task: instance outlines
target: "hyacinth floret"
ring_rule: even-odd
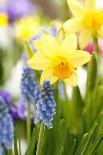
[[[36,109],[36,117],[35,122],[36,124],[40,122],[41,120],[45,126],[46,125],[48,128],[52,128],[53,127],[52,120],[53,122],[53,118],[55,114],[55,104],[56,106],[53,95],[53,90],[51,86],[49,81],[44,81],[42,86],[38,101],[37,100]]]
[[[23,69],[22,77],[21,82],[21,95],[28,101],[26,102],[31,102],[35,104],[37,102],[39,95],[39,86],[37,81],[32,70],[33,69],[28,68],[30,67],[25,66]]]
[[[8,107],[7,106],[5,102],[1,96],[0,99],[0,151],[1,149],[0,155],[2,155],[3,150],[5,149],[9,150],[7,149],[11,149],[12,145],[13,137],[13,122],[10,114],[9,113]]]

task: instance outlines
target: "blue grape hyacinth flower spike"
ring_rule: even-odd
[[[55,114],[55,108],[56,104],[54,100],[53,94],[53,90],[51,86],[49,81],[44,81],[43,85],[42,86],[38,101],[37,100],[36,109],[36,117],[35,122],[36,124],[40,122],[41,120],[45,126],[46,125],[48,128],[52,128],[53,127],[52,120],[53,122],[53,118]]]
[[[4,149],[8,150],[12,148],[13,136],[13,129],[14,131],[13,127],[13,123],[10,113],[9,115],[9,111],[7,105],[3,99],[4,98],[0,97],[0,155],[4,155],[3,154]]]

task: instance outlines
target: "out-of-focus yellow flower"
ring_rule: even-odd
[[[33,56],[28,62],[28,66],[32,68],[32,69],[41,70],[43,71],[41,75],[41,78],[40,83],[42,84],[44,80],[50,80],[51,84],[55,83],[58,79],[62,80],[73,86],[77,85],[77,79],[76,68],[86,63],[90,60],[91,57],[90,54],[85,51],[75,49],[77,48],[77,39],[76,35],[72,33],[68,35],[61,40],[61,38],[62,34],[59,34],[60,38],[60,40],[57,34],[57,37],[54,37],[47,34],[42,35],[42,37],[36,41],[35,42],[34,44],[37,51]],[[62,30],[61,33],[63,33]]]
[[[69,20],[64,23],[64,28],[66,32],[76,32],[81,31],[80,34],[79,39],[80,43],[80,47],[82,48],[86,47],[86,46],[91,40],[93,36],[98,37],[103,37],[103,32],[102,28],[103,24],[103,7],[102,9],[96,8],[96,5],[95,0],[86,0],[85,6],[84,8],[82,4],[81,6],[81,3],[75,0],[68,0],[68,5],[74,17],[73,18]]]
[[[8,18],[6,14],[7,13],[0,13],[0,27],[2,27],[7,26],[8,22]]]
[[[16,34],[16,38],[22,40],[20,41],[24,41],[30,39],[30,37],[31,37],[36,34],[37,34],[39,29],[41,25],[40,24],[40,17],[38,16],[34,16],[30,17],[26,17],[19,20],[15,22],[15,28]]]

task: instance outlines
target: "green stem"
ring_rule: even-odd
[[[59,121],[60,113],[59,101],[58,90],[58,84],[60,83],[57,82],[54,88],[54,96],[56,104],[56,114],[54,118],[54,129],[56,129],[58,126]],[[55,132],[56,132],[57,131],[55,131]]]
[[[94,52],[92,56],[91,60],[88,64],[87,73],[87,82],[86,95],[85,100],[87,113],[86,111],[87,115],[87,118],[89,118],[85,120],[87,120],[87,127],[89,127],[89,123],[91,126],[91,122],[93,121],[93,113],[95,110],[94,111],[95,107],[93,102],[94,92],[95,88],[97,84],[97,76],[98,60],[98,55],[97,57],[99,49],[98,46],[98,41],[96,37],[93,37],[93,42]]]
[[[66,88],[66,84],[63,82],[62,81],[63,84],[64,92],[66,99],[66,100],[69,104],[69,99]]]
[[[21,155],[21,147],[20,138],[19,141],[19,155]]]
[[[28,105],[27,114],[27,140],[28,146],[30,144],[31,134],[31,125],[30,112],[30,104]]]
[[[36,155],[40,155],[41,154],[42,142],[44,136],[44,132],[45,128],[42,122],[40,128],[40,129],[38,142],[37,147]]]
[[[98,54],[99,52],[98,41],[97,37],[93,37],[93,42],[94,52]]]
[[[10,148],[9,150],[5,150],[4,154],[7,155],[13,155],[12,150]]]
[[[16,132],[14,130],[14,154],[17,155],[18,155],[18,151],[17,142]]]

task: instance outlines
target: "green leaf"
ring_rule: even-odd
[[[89,146],[94,134],[98,124],[96,123],[98,122],[94,123],[94,124],[88,133],[84,134],[78,147],[75,153],[73,154],[76,155],[84,155],[84,153],[88,146]]]
[[[93,113],[92,111],[93,115],[92,113],[93,116],[94,121],[96,119],[98,115],[103,109],[102,106],[103,108],[103,85],[98,85],[100,86],[97,86],[94,93],[93,104]]]
[[[85,155],[92,155],[96,153],[94,152],[96,152],[98,147],[103,139],[103,134],[102,136],[95,139],[91,144],[91,146],[90,144],[87,150],[86,149]]]
[[[76,146],[76,139],[74,139],[72,146],[70,150],[69,155],[74,155],[75,150]]]
[[[54,155],[62,155],[62,153],[63,149],[66,136],[67,131],[65,121],[64,119],[61,119],[58,126],[58,131],[57,138],[56,149]]]
[[[36,148],[37,137],[36,133],[37,134],[35,127],[34,128],[32,134],[31,140],[26,152],[25,155],[33,155],[34,153],[35,148]]]
[[[75,153],[73,154],[76,155],[80,155],[80,154],[85,147],[87,147],[88,142],[87,144],[88,137],[88,133],[87,133],[85,134],[84,134],[78,147]]]
[[[61,99],[60,104],[63,116],[63,118],[64,118],[71,133],[75,134],[76,136],[78,133],[82,133],[83,123],[82,125],[83,115],[82,116],[83,108],[83,100],[80,92],[79,87],[74,87],[73,90],[72,100],[70,104],[68,101],[64,102]]]

